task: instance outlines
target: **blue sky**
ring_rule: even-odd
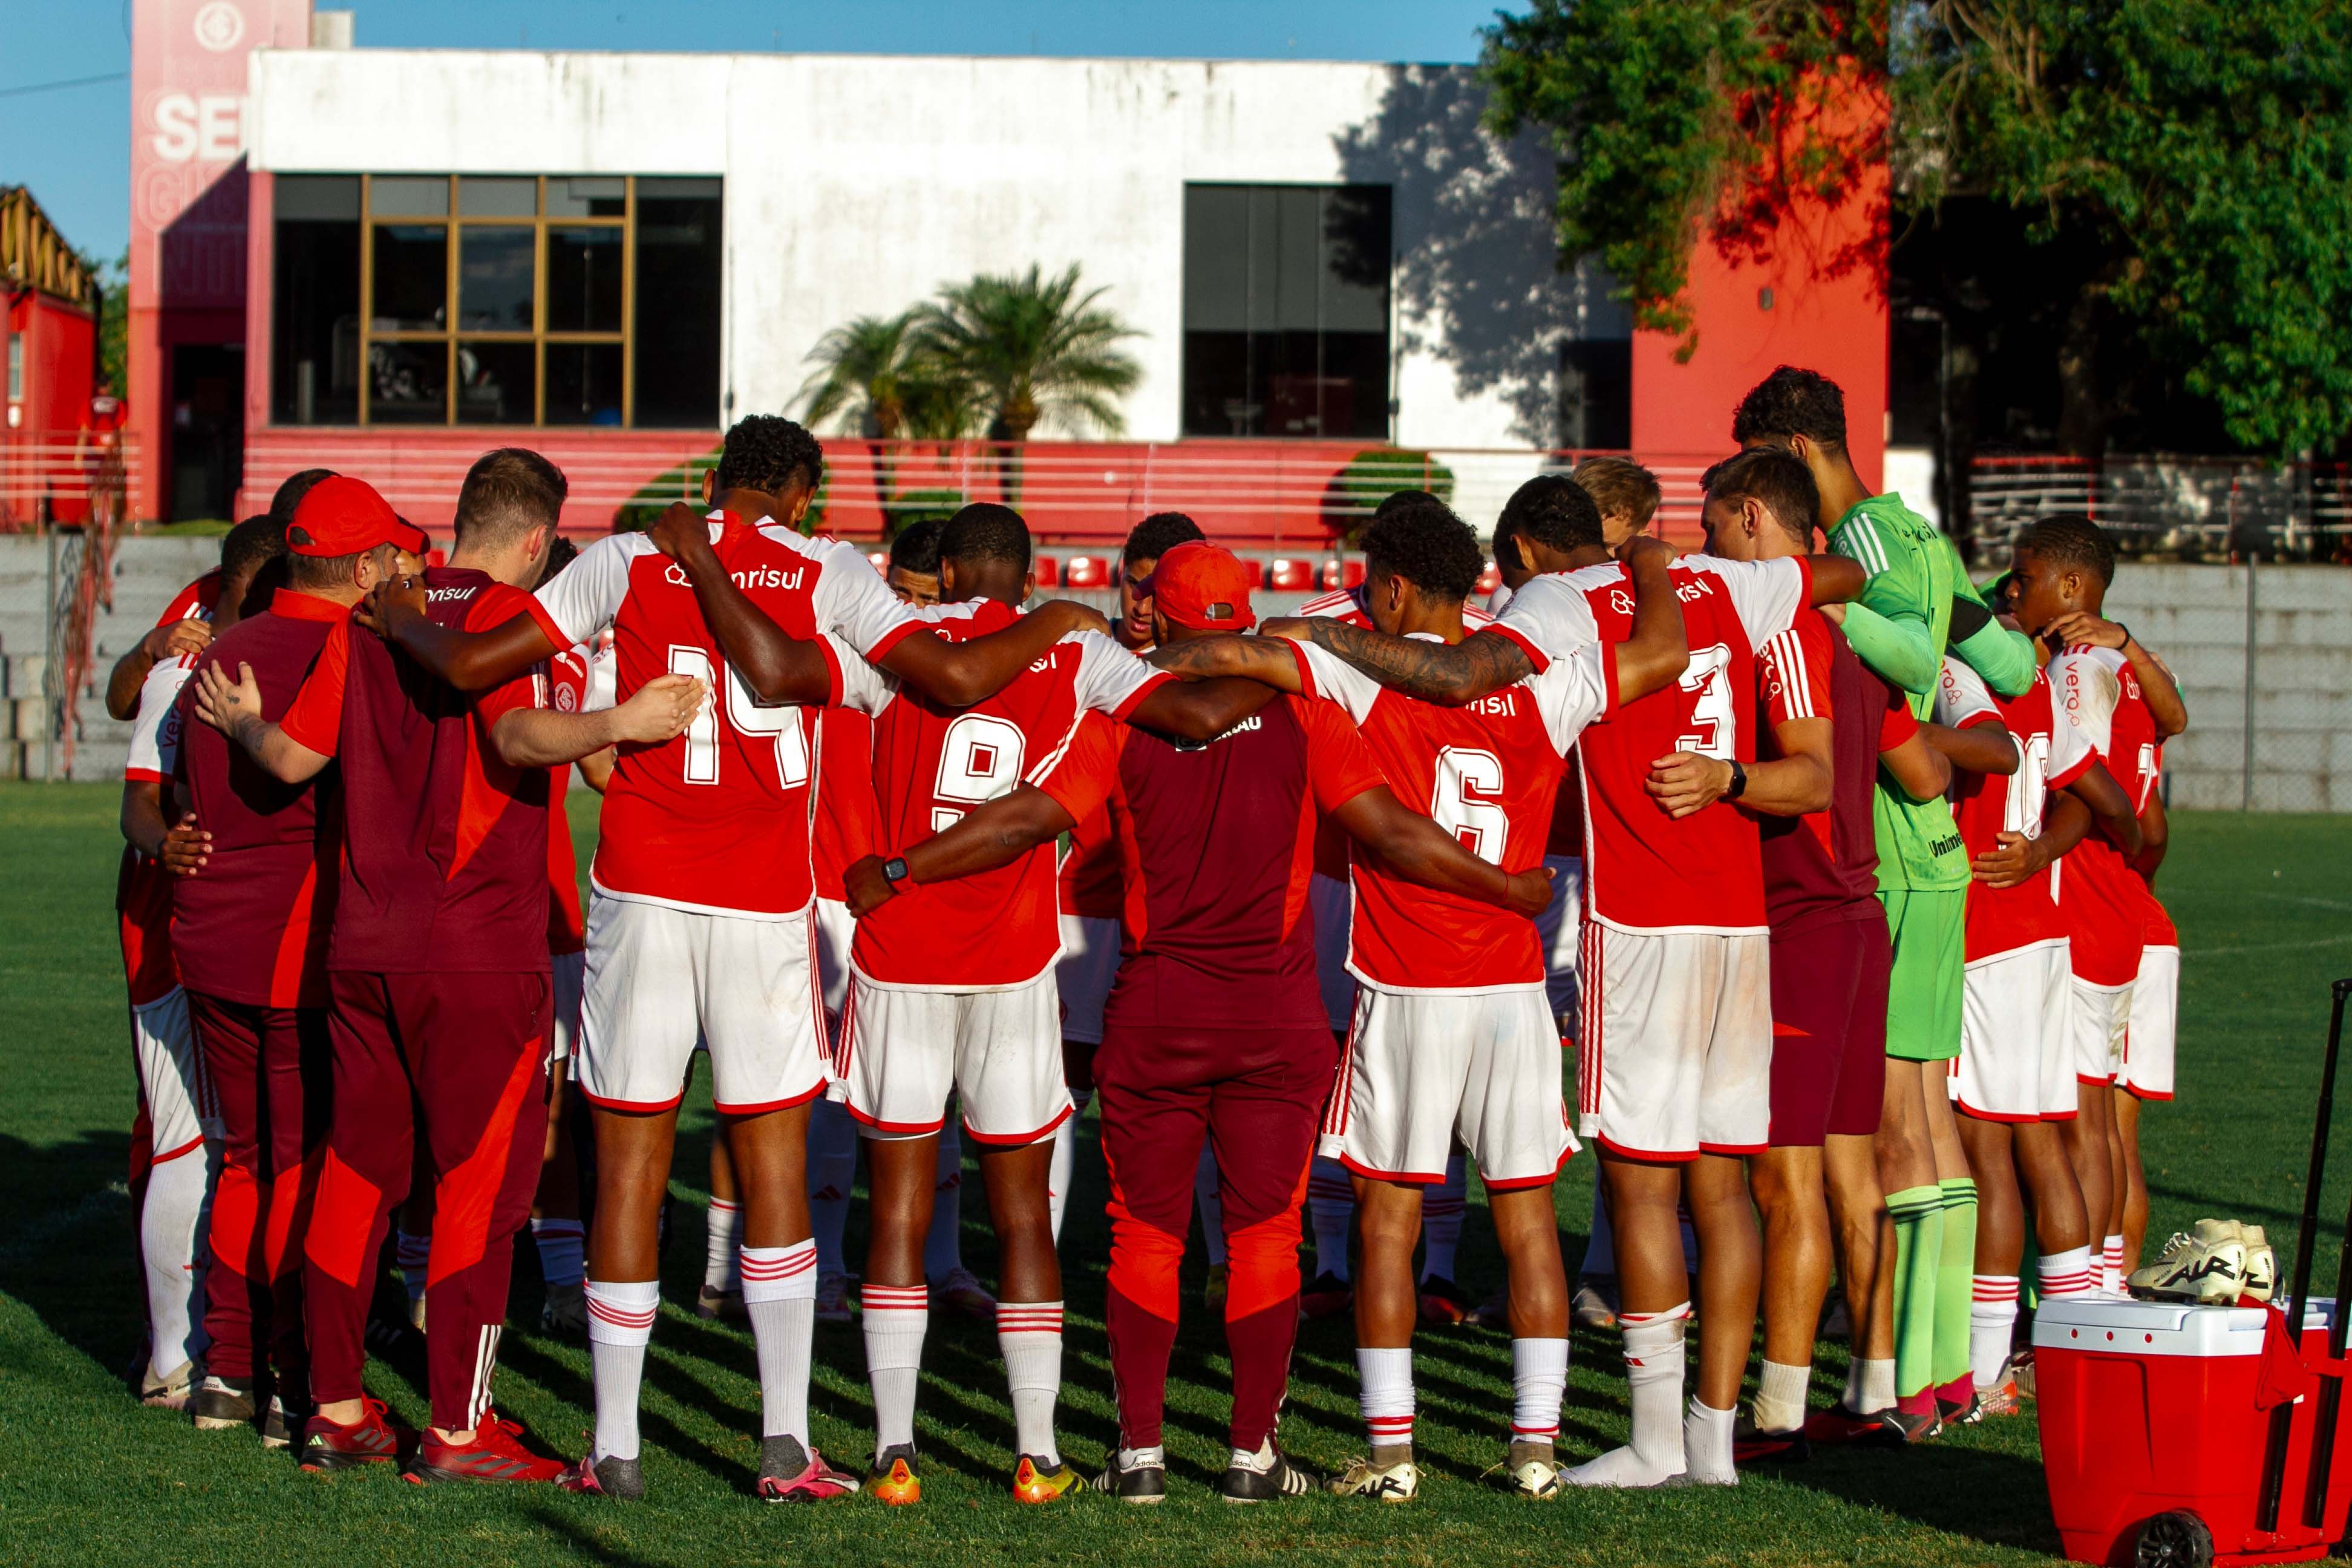
[[[1474,59],[1496,0],[352,0],[358,46],[729,51],[903,52],[917,39],[926,53],[1324,58],[1450,62]],[[130,67],[130,0],[0,0],[0,184],[27,184],[71,243],[104,259],[122,253],[128,228],[128,79],[19,95],[8,89],[121,72]]]

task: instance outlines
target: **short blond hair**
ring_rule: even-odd
[[[1603,456],[1588,458],[1575,468],[1571,477],[1592,499],[1598,510],[1605,517],[1613,512],[1627,516],[1636,531],[1646,529],[1661,505],[1662,492],[1657,478],[1644,467],[1627,458]]]

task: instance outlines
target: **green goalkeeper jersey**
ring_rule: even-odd
[[[1870,574],[1859,603],[1885,624],[1876,630],[1899,646],[1905,656],[1901,673],[1884,671],[1907,690],[1915,715],[1925,719],[1932,705],[1935,675],[1946,647],[1955,593],[1974,598],[1974,591],[1936,528],[1890,493],[1869,498],[1852,508],[1829,533],[1832,549],[1860,563]],[[1880,889],[1944,890],[1966,888],[1970,867],[1950,809],[1943,796],[1914,801],[1882,772],[1873,802]]]

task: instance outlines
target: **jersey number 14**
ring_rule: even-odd
[[[730,666],[715,667],[709,650],[690,645],[671,645],[667,659],[669,673],[694,677],[717,692],[722,689],[726,721],[746,742],[758,737],[772,737],[779,784],[787,789],[807,784],[810,774],[810,759],[800,704],[764,704],[752,696]],[[690,722],[684,734],[684,779],[687,784],[714,785],[720,783],[719,701],[708,701]]]

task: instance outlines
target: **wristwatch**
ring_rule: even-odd
[[[910,871],[907,860],[901,856],[895,856],[883,862],[882,874],[895,892],[901,884],[911,881]]]
[[[1731,780],[1721,798],[1727,800],[1738,800],[1742,796],[1747,786],[1748,777],[1742,763],[1737,759],[1729,759],[1728,763],[1731,770]]]

